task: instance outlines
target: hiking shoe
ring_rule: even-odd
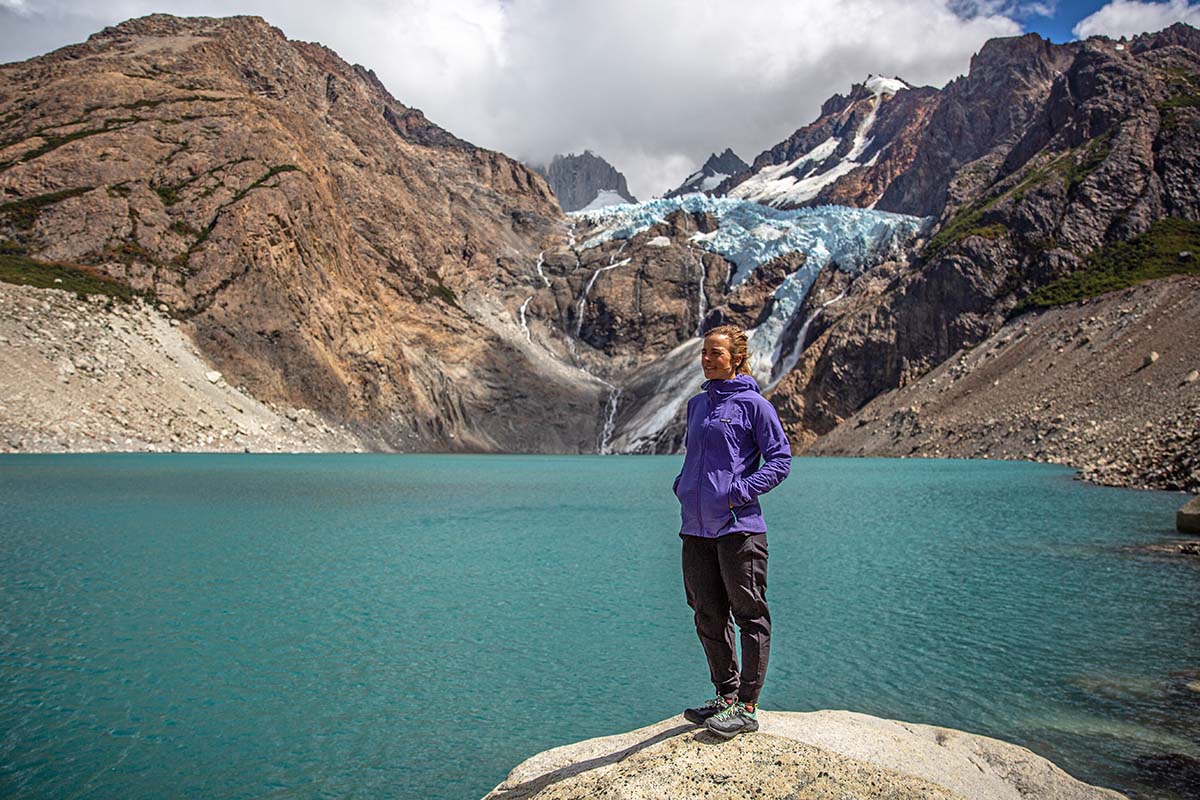
[[[733,705],[733,701],[727,700],[720,695],[707,701],[704,705],[688,708],[684,710],[683,715],[687,720],[697,725],[702,725],[711,717],[723,711],[730,706]]]
[[[751,711],[746,708],[745,704],[739,701],[730,705],[723,710],[712,716],[705,723],[707,729],[716,735],[724,739],[729,739],[740,733],[758,731],[759,725],[756,716],[756,711]]]

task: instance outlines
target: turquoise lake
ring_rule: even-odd
[[[0,456],[0,796],[7,798],[479,798],[525,757],[552,746],[649,725],[709,696],[712,689],[682,590],[677,505],[670,488],[683,457],[144,455]],[[1200,674],[1200,562],[1156,556],[1140,548],[1170,539],[1181,494],[1101,488],[1075,481],[1068,469],[1038,464],[962,461],[797,458],[790,479],[762,499],[769,532],[773,647],[762,703],[767,710],[843,709],[986,734],[1027,746],[1082,779],[1142,797],[1173,797],[1146,766],[1167,753],[1200,758],[1200,694],[1185,687]]]

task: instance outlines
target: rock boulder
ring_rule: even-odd
[[[1193,496],[1191,500],[1179,509],[1176,515],[1176,527],[1179,532],[1194,534],[1200,534],[1200,496]]]
[[[594,739],[545,751],[520,764],[484,800],[593,798],[831,798],[835,797],[1000,800],[1039,798],[1114,800],[1124,795],[1080,782],[1048,761],[1017,745],[950,729],[886,720],[847,711],[760,712],[761,731],[725,742],[677,717],[628,733]]]

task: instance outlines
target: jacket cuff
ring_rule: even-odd
[[[732,483],[730,487],[730,500],[734,507],[744,505],[752,499],[745,490],[743,482],[739,480]]]

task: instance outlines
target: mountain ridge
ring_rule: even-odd
[[[972,61],[972,71],[940,90],[872,78],[825,102],[821,117],[754,160],[791,184],[822,177],[798,212],[824,233],[778,251],[800,229],[793,214],[727,197],[720,205],[655,201],[628,208],[657,216],[622,233],[620,215],[564,214],[545,180],[516,161],[461,140],[390,95],[369,69],[347,64],[320,44],[291,42],[260,18],[187,19],[156,15],[109,28],[83,43],[0,69],[0,258],[8,270],[86,271],[157,298],[216,370],[266,403],[311,410],[376,449],[553,452],[672,452],[680,446],[682,418],[673,412],[696,333],[720,321],[771,329],[762,379],[800,453],[878,396],[917,380],[946,359],[994,334],[1028,297],[1094,268],[1095,253],[1150,233],[1156,220],[1199,218],[1196,127],[1200,34],[1184,25],[1122,43],[1100,38],[1061,47],[1030,36],[990,41]],[[827,259],[835,216],[811,205],[830,202],[922,214],[926,221],[862,264]]]

